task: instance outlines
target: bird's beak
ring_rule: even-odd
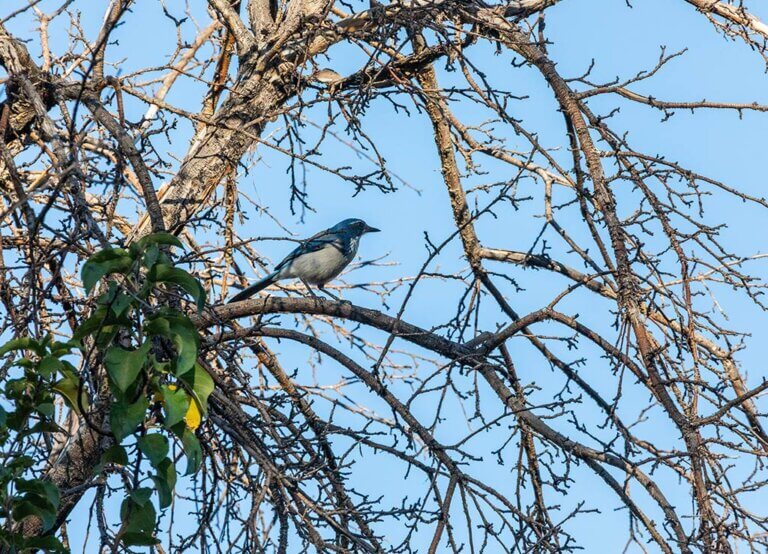
[[[366,223],[366,226],[364,230],[364,233],[380,232],[380,229],[369,226]]]

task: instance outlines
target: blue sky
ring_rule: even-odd
[[[307,168],[309,202],[315,210],[302,215],[290,213],[285,157],[266,148],[256,148],[254,167],[239,179],[240,190],[264,206],[298,237],[305,237],[346,217],[361,217],[383,232],[365,237],[359,252],[362,259],[382,259],[383,264],[354,271],[343,277],[350,284],[415,275],[427,257],[423,234],[438,244],[452,231],[452,217],[434,149],[430,124],[424,113],[402,118],[383,100],[368,107],[361,119],[393,171],[421,192],[402,187],[393,194],[368,189],[357,195],[348,183],[314,168]],[[646,0],[629,9],[623,0],[563,1],[547,12],[549,51],[563,76],[579,76],[595,59],[594,81],[627,78],[656,64],[662,45],[670,52],[687,49],[685,55],[671,62],[659,75],[632,90],[670,101],[712,100],[768,103],[764,61],[742,43],[724,39],[701,14],[681,0]],[[678,112],[665,123],[660,112],[611,97],[593,100],[591,107],[603,113],[618,105],[622,108],[612,121],[613,128],[627,130],[633,147],[650,154],[661,153],[691,168],[756,196],[765,195],[765,114],[718,111]],[[538,135],[559,160],[568,160],[563,123],[545,81],[532,70],[512,68],[508,56],[496,56],[488,45],[473,46],[470,53],[495,85],[528,98],[511,105],[512,114]],[[602,513],[582,516],[568,528],[587,552],[619,552],[627,540],[627,515],[614,494],[586,468],[574,468],[568,496],[551,495],[551,502],[561,504],[564,515],[581,500]],[[120,62],[121,75],[142,67],[163,64],[176,39],[170,21],[162,17],[158,2],[140,2],[114,35],[120,44],[110,48],[109,61]],[[498,219],[484,217],[476,226],[485,246],[528,251],[541,226],[541,184],[525,179],[518,186],[518,197],[535,197],[515,209],[507,203],[497,210]],[[707,206],[707,223],[728,222],[722,241],[744,256],[767,251],[764,215],[752,206],[718,195]],[[768,346],[763,315],[747,302],[722,287],[712,291],[734,328],[753,333],[738,358],[753,385],[765,377]],[[429,278],[417,288],[403,318],[427,328],[451,319],[464,286],[458,283]],[[409,487],[417,499],[428,483],[413,471],[406,481],[403,468],[382,455],[366,455],[350,479],[364,490],[377,491],[383,482],[396,503],[401,487]],[[560,279],[542,273],[490,265],[509,272],[524,291],[501,285],[514,308],[523,314],[541,307],[567,285]],[[565,383],[519,339],[510,343],[523,383],[540,386],[531,401],[546,403]],[[482,476],[513,493],[514,477],[491,453],[504,439],[486,432],[471,441],[471,451],[485,459],[472,465],[472,474]],[[300,376],[322,383],[335,383],[345,373],[330,362],[311,369],[308,351],[289,344],[274,344],[287,370],[297,368]],[[563,354],[570,359],[587,356],[591,362],[580,369],[586,379],[610,398],[615,386],[608,365],[583,343],[578,353]],[[593,324],[606,324],[610,305],[583,294],[565,304],[569,313],[578,313]],[[285,235],[271,219],[242,202],[250,217],[240,230],[241,237]],[[364,168],[371,164],[331,138],[324,145],[323,163]],[[465,419],[457,402],[447,410],[455,419],[438,430],[438,438],[445,443],[464,435],[477,424]],[[193,111],[199,109],[201,86],[184,79],[167,98],[171,103]],[[432,263],[431,271],[451,273],[466,268],[459,242],[454,242]],[[344,48],[331,49],[326,65],[345,75],[359,68],[359,57]],[[508,167],[485,161],[486,175],[466,179],[466,186],[505,181],[515,175]],[[675,433],[657,410],[639,428],[671,444]],[[183,121],[170,144],[158,141],[157,146],[179,157],[184,155],[192,127]],[[92,3],[80,17],[89,38],[95,38],[106,2]],[[259,252],[274,263],[291,248],[286,242],[270,241],[259,244]],[[358,305],[382,307],[377,297],[352,288],[343,295]],[[505,319],[486,301],[479,326],[492,330]],[[627,416],[647,405],[647,394],[629,390],[625,406]],[[413,404],[414,413],[429,422],[434,411],[434,398],[428,397]],[[382,404],[361,388],[351,388],[360,403],[388,414]],[[487,118],[471,106],[455,105],[457,115],[476,124]],[[17,36],[33,37],[29,19],[21,16],[8,25]],[[590,406],[578,411],[582,422],[594,424],[603,420]],[[577,209],[558,216],[564,225],[581,228]],[[86,498],[69,531],[76,546],[75,532],[90,503]],[[399,309],[403,290],[386,299],[391,314]],[[52,28],[53,48],[63,49],[61,27]],[[520,137],[499,128],[510,144],[526,148]],[[145,108],[130,102],[128,118],[138,119]],[[308,118],[322,121],[324,106],[307,112]],[[632,210],[631,195],[619,193],[624,210]],[[484,391],[491,415],[499,413],[497,403]],[[451,83],[456,77],[439,68],[440,82]],[[481,207],[492,198],[480,192],[472,197]],[[409,385],[393,380],[392,390],[405,394]],[[427,528],[416,539],[427,545],[432,535]],[[202,24],[208,23],[200,2],[194,4]],[[391,522],[385,534],[397,537],[402,532]],[[554,428],[570,433],[570,425],[553,420]],[[766,275],[765,267],[754,261],[752,273]],[[670,500],[681,506],[688,497],[678,488],[679,497]],[[428,372],[433,368],[426,362],[411,371]],[[676,486],[670,476],[658,475],[660,482]],[[372,332],[365,335],[382,343],[386,337]],[[564,248],[548,235],[556,253]],[[543,334],[556,328],[541,326]]]

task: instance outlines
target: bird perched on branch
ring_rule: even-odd
[[[248,287],[233,297],[229,302],[236,302],[249,298],[273,283],[286,279],[298,278],[311,292],[310,283],[331,296],[334,296],[323,288],[325,284],[340,274],[347,265],[353,260],[358,248],[360,238],[367,233],[376,232],[380,230],[366,224],[363,220],[353,218],[344,220],[330,228],[319,233],[305,240],[282,261],[275,268],[273,272],[260,281]]]
[[[325,68],[315,71],[310,77],[310,79],[327,85],[332,85],[335,83],[342,81],[344,77],[335,71],[329,68]]]

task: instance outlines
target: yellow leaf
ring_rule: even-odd
[[[189,407],[184,418],[186,425],[190,430],[195,431],[200,425],[202,421],[202,410],[197,401],[194,397],[191,397]],[[177,390],[178,386],[171,383],[167,388],[173,391]]]
[[[202,411],[199,406],[197,400],[193,399],[191,400],[188,410],[184,418],[185,422],[187,426],[190,430],[194,431],[200,426],[202,419]]]

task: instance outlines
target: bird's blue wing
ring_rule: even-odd
[[[324,230],[309,238],[304,241],[283,260],[275,267],[275,272],[279,271],[288,265],[298,257],[305,254],[318,251],[327,246],[331,245],[343,251],[343,242],[337,234],[328,230]]]

